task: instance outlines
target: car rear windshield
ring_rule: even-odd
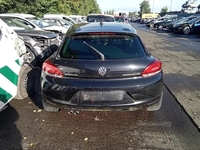
[[[87,16],[87,21],[90,22],[115,22],[115,21],[114,17],[110,16],[105,16],[101,15],[103,16],[99,15],[95,16],[91,15],[93,16]]]
[[[133,58],[144,57],[146,54],[142,45],[138,37],[137,36],[121,35],[87,35],[85,36],[76,36],[68,38],[65,39],[64,43],[60,52],[60,56],[61,58],[74,59],[85,59],[96,60],[101,59],[101,58],[103,54],[104,59],[128,59]]]

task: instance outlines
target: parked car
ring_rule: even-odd
[[[86,22],[85,18],[87,18],[85,16],[77,15],[69,15],[69,17],[73,19],[78,23],[82,22]]]
[[[72,25],[74,24],[66,20],[59,18],[53,17],[49,17],[51,18],[45,17],[47,18],[42,18],[42,20],[47,21],[45,22],[56,24],[57,25],[68,29],[71,25]]]
[[[196,33],[200,33],[200,17],[197,17],[191,20],[186,22],[182,22],[176,23],[173,27],[173,31],[175,32],[184,33],[182,34]]]
[[[89,14],[86,19],[87,22],[115,22],[115,19],[113,15],[101,14]]]
[[[127,110],[131,111],[144,108],[149,111],[153,111],[157,110],[161,107],[163,91],[163,79],[162,66],[160,61],[147,51],[135,29],[126,24],[114,22],[95,22],[93,23],[82,23],[73,25],[68,31],[59,49],[43,63],[41,77],[41,97],[44,109],[47,111],[55,112],[63,108],[70,110],[91,110],[95,111],[100,110]]]
[[[166,18],[159,18],[157,19],[153,19],[147,22],[146,21],[146,26],[150,28],[154,28],[154,24],[160,22],[162,22],[168,19]]]
[[[37,18],[29,18],[28,20],[30,21],[41,28],[46,31],[50,31],[56,33],[61,35],[59,36],[63,36],[67,31],[69,27],[67,26],[59,26],[58,24],[54,23],[47,22],[41,19]]]
[[[171,17],[173,18],[168,18],[164,20],[159,22],[155,22],[154,24],[154,28],[155,28],[159,30],[164,30],[162,29],[167,28],[167,25],[172,22],[176,20],[178,18],[174,17]]]
[[[6,23],[4,23],[0,18],[0,46],[1,50],[0,59],[0,112],[6,108],[6,106],[17,94],[19,84],[23,84],[23,82],[18,83],[19,78],[23,78],[20,75],[21,66],[23,63],[23,58],[25,54],[26,50],[23,39],[18,36],[12,29],[8,27]]]
[[[141,19],[140,22],[142,24],[146,24],[150,22],[151,21],[153,21],[151,20],[155,18],[143,18],[145,19]]]
[[[166,28],[171,31],[173,31],[173,26],[175,26],[175,24],[183,22],[187,22],[197,17],[198,16],[194,16],[192,15],[187,17],[183,17],[177,18],[177,19],[173,21],[166,25],[168,26]]]
[[[145,24],[147,25],[145,26],[152,28],[154,28],[154,24],[157,23],[165,21],[170,18],[173,17],[177,17],[177,15],[166,15],[159,18],[155,19],[153,19]]]
[[[125,18],[122,16],[114,16],[116,22],[126,23],[125,22]]]
[[[18,14],[0,14],[0,18],[9,18],[13,20],[16,20],[26,25],[27,27],[28,25],[30,29],[31,28],[35,30],[43,30],[43,29],[31,22],[27,19],[22,16],[21,16]]]
[[[24,38],[26,49],[26,55],[25,62],[29,63],[33,61],[40,53],[51,45],[53,44],[60,45],[61,40],[58,34],[56,34],[52,32],[42,30],[34,30],[30,27],[17,20],[10,17],[2,16],[0,18],[11,28],[20,36]]]
[[[3,17],[11,18],[17,20],[22,23],[26,25],[35,30],[42,30],[49,31],[60,34],[61,39],[64,33],[65,34],[68,28],[60,27],[58,25],[52,24],[45,22],[40,19],[36,18],[34,15],[28,14],[22,14],[16,13],[12,14],[8,13],[9,14],[0,14],[0,18]]]
[[[75,24],[78,22],[75,21],[70,17],[66,15],[60,14],[45,14],[44,13],[43,18],[58,18],[63,19],[71,23],[71,24]]]

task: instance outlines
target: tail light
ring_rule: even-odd
[[[51,76],[62,78],[64,76],[60,69],[59,69],[52,63],[50,62],[52,61],[46,60],[43,64],[42,69],[45,73]]]
[[[153,76],[154,75],[160,72],[161,72],[162,68],[162,63],[157,59],[155,59],[150,65],[146,67],[146,69],[142,72],[142,76],[145,77]]]

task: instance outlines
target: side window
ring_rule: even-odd
[[[195,23],[196,24],[200,24],[200,20]]]
[[[14,20],[16,20],[24,24],[25,25],[26,25],[32,28],[35,28],[33,25],[28,22],[24,20],[19,18],[15,18]]]

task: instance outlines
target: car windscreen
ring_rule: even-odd
[[[53,24],[49,23],[39,19],[35,18],[30,18],[29,20],[33,23],[40,27],[41,28],[43,28],[53,26]]]
[[[90,15],[92,16],[87,16],[87,21],[90,22],[114,22],[115,21],[114,17],[108,16],[103,16],[99,15],[95,16],[96,15]]]
[[[66,38],[62,47],[59,54],[61,58],[72,59],[88,59],[92,60],[105,59],[128,59],[133,58],[144,57],[146,54],[140,40],[137,36],[121,35],[86,35],[84,36],[77,36]]]
[[[1,19],[10,27],[17,27],[23,29],[29,30],[33,29],[29,26],[25,24],[26,23],[21,21],[23,20],[14,19],[16,18],[6,17],[2,17]]]

